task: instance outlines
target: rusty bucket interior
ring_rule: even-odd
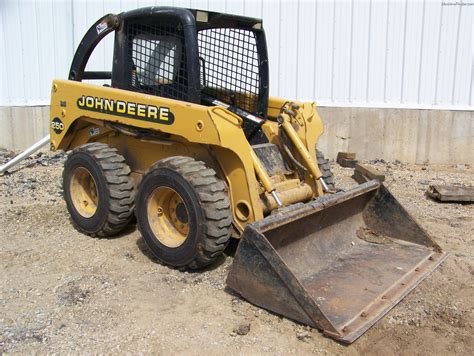
[[[374,180],[347,191],[326,196],[309,203],[292,206],[260,221],[247,226],[238,247],[227,281],[228,285],[252,303],[289,318],[320,329],[329,336],[346,343],[353,342],[395,305],[438,266],[447,256],[440,248],[404,209],[384,186]]]

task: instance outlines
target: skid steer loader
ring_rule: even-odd
[[[321,329],[329,336],[346,343],[354,341],[406,295],[444,260],[446,254],[410,216],[384,186],[374,180],[345,191],[336,191],[328,160],[315,147],[324,127],[314,104],[269,97],[269,79],[266,41],[261,19],[196,10],[166,7],[150,7],[102,17],[86,33],[75,54],[67,80],[55,80],[52,85],[51,108],[51,149],[71,150],[64,167],[63,179],[65,200],[74,225],[79,231],[94,236],[109,236],[121,232],[135,215],[140,233],[149,248],[159,261],[172,267],[198,269],[211,263],[221,255],[231,237],[240,240],[227,281],[227,285],[252,303],[302,323]],[[112,70],[108,72],[86,71],[87,62],[96,45],[111,32],[115,34]],[[101,80],[100,85],[88,84],[84,80]]]

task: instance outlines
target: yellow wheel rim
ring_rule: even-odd
[[[82,216],[86,218],[89,218],[93,216],[97,210],[98,202],[98,196],[96,183],[89,170],[83,167],[78,167],[73,171],[72,178],[70,182],[70,190],[72,202],[77,212]]]
[[[147,213],[149,224],[154,235],[162,244],[170,248],[175,248],[181,246],[187,238],[189,231],[188,212],[183,200],[179,194],[171,188],[167,187],[158,187],[149,196],[147,204]]]

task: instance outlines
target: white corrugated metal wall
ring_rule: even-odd
[[[27,1],[0,0],[0,106],[47,105],[52,78],[66,78],[74,51],[87,29],[105,13],[116,13],[134,8],[155,5],[168,5],[206,9],[263,18],[268,43],[271,75],[270,94],[291,98],[315,100],[321,105],[336,106],[430,108],[467,110],[474,110],[473,76],[474,72],[474,5],[472,0],[464,1],[416,1],[377,0],[365,1],[273,1],[257,0],[225,1],[211,0],[109,1],[105,0],[57,1],[53,0]],[[100,70],[111,69],[112,60],[112,38],[106,38],[93,55],[87,69]]]

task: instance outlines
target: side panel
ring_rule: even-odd
[[[146,129],[164,133],[181,135],[191,142],[210,144],[220,144],[219,135],[211,118],[208,113],[208,108],[204,106],[138,93],[108,87],[104,87],[71,81],[57,80],[53,84],[51,103],[51,119],[62,122],[61,127],[51,128],[51,141],[55,148],[66,149],[61,143],[69,128],[77,118],[85,117],[124,124],[137,128]]]

